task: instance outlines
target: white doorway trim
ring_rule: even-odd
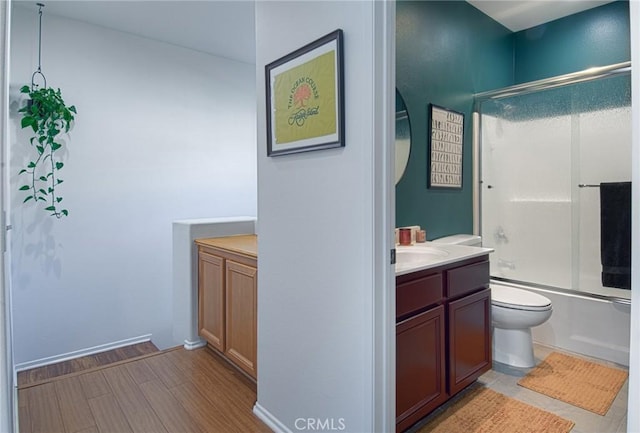
[[[12,432],[17,428],[16,401],[15,376],[13,366],[11,327],[11,308],[9,286],[6,282],[4,260],[0,260],[0,431]],[[9,106],[9,74],[10,40],[11,0],[6,1],[0,1],[0,56],[1,60],[0,79],[0,179],[0,250],[4,259],[6,248],[6,208],[5,193],[7,182],[5,169],[6,165],[8,148]]]

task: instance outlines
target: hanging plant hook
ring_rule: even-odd
[[[39,25],[38,48],[38,66],[36,71],[32,74],[31,85],[32,90],[36,90],[38,88],[38,84],[35,83],[36,77],[39,75],[42,79],[44,83],[43,87],[45,88],[47,87],[46,78],[41,70],[41,59],[42,37],[42,8],[46,6],[42,3],[36,3],[39,8]]]

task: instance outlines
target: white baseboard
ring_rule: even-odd
[[[202,339],[199,339],[195,341],[190,341],[186,339],[185,340],[183,346],[186,350],[192,350],[206,346],[207,344],[206,340]]]
[[[274,432],[279,433],[291,433],[293,432],[289,429],[276,418],[267,410],[261,406],[257,401],[253,408],[253,413],[263,422]]]
[[[151,334],[144,335],[127,339],[100,345],[67,353],[62,354],[36,360],[20,363],[15,365],[15,370],[16,372],[57,363],[72,359],[90,355],[131,345],[146,342],[151,340]]]

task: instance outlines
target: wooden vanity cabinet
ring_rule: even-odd
[[[212,347],[221,353],[224,357],[255,379],[257,375],[257,260],[255,253],[255,236],[235,236],[233,237],[201,239],[195,241],[198,246],[198,313],[199,333],[208,343]]]
[[[226,260],[226,288],[226,334],[225,354],[237,365],[252,376],[256,378],[257,328],[257,267]]]
[[[396,431],[403,431],[434,410],[491,368],[491,311],[489,281],[489,263],[486,255],[440,267],[396,277]]]
[[[489,288],[489,261],[485,258],[479,261],[449,269],[444,271],[447,302],[448,338],[449,355],[448,362],[448,392],[452,396],[460,391],[477,379],[480,375],[491,368],[492,360],[491,323],[491,293]]]
[[[396,423],[402,431],[427,414],[435,409],[447,400],[446,386],[445,381],[446,377],[445,340],[445,313],[444,306],[440,305],[415,315],[397,324],[396,333]]]
[[[490,289],[485,289],[478,292],[449,303],[447,308],[448,324],[448,342],[449,352],[448,375],[448,392],[451,397],[472,383],[482,374],[490,369],[492,364],[491,325],[491,304]]]
[[[224,258],[210,253],[206,248],[200,247],[198,265],[198,303],[199,307],[198,312],[199,333],[211,346],[224,353],[225,343],[225,279]]]

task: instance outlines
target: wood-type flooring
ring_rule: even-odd
[[[159,350],[151,341],[147,341],[102,352],[57,363],[18,372],[17,379],[19,388],[39,383],[56,377],[87,370],[132,359],[137,357],[159,352]]]
[[[182,348],[176,348],[65,375],[21,386],[18,391],[19,411],[19,432],[24,433],[103,433],[108,432],[125,433],[132,432],[175,433],[200,432],[204,433],[267,432],[272,431],[251,412],[256,399],[256,385],[210,349],[204,348],[188,351]]]

